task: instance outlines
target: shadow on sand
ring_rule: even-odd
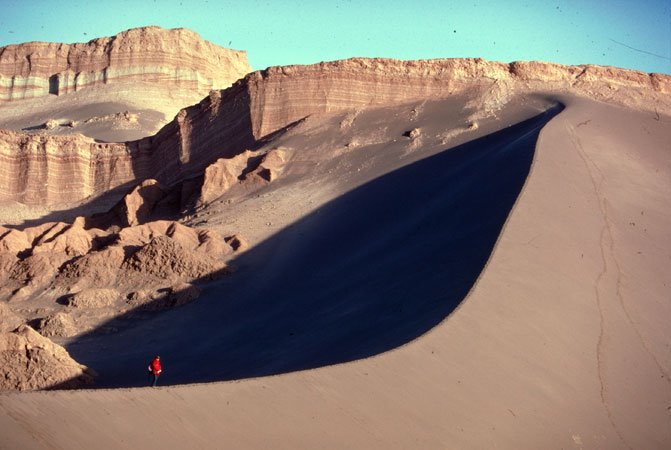
[[[165,370],[159,384],[178,384],[229,380],[283,373],[345,362],[378,354],[412,341],[445,319],[464,299],[488,261],[500,233],[528,175],[540,129],[564,108],[560,104],[536,117],[404,167],[357,188],[327,204],[235,259],[236,273],[215,284],[210,284],[196,302],[137,321],[132,314],[107,323],[121,330],[109,335],[96,330],[67,345],[74,358],[99,372],[98,387],[146,386],[146,366],[155,354],[161,355]]]

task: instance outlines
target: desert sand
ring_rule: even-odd
[[[198,229],[208,228],[222,236],[244,235],[246,245],[221,257],[232,273],[216,280],[192,279],[203,291],[197,299],[159,313],[127,311],[75,336],[53,338],[77,362],[97,372],[93,389],[0,393],[0,448],[424,448],[556,448],[661,449],[671,447],[671,346],[669,289],[671,248],[671,110],[668,90],[608,81],[601,87],[598,77],[587,89],[565,84],[544,90],[537,84],[493,93],[488,89],[431,91],[414,98],[385,98],[372,106],[352,105],[341,80],[332,82],[334,94],[307,116],[303,97],[287,100],[288,111],[269,99],[250,127],[260,140],[252,152],[267,159],[214,161],[199,183],[212,179],[177,222]],[[260,93],[284,76],[290,88],[294,66],[248,75]],[[145,365],[159,353],[165,369],[157,389],[147,388]],[[16,312],[18,305],[48,300],[40,297],[6,303]],[[408,67],[392,61],[388,73]]]

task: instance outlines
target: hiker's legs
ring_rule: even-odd
[[[153,377],[153,382],[152,386],[155,387],[157,386],[157,381],[159,377],[159,375],[158,374],[154,374]]]

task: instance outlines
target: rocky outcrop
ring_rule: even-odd
[[[221,158],[216,161],[207,167],[204,172],[204,177],[199,198],[198,203],[203,204],[209,203],[217,198],[227,191],[238,182],[242,172],[246,169],[248,160],[254,153],[246,151],[232,158]]]
[[[85,218],[80,218],[72,224],[54,223],[39,226],[37,234],[33,229],[9,231],[0,236],[0,259],[3,265],[3,276],[0,280],[0,300],[22,301],[38,295],[67,295],[61,302],[76,308],[109,306],[138,286],[156,288],[177,283],[211,279],[224,275],[228,270],[223,259],[242,248],[239,237],[228,241],[212,230],[191,228],[172,221],[155,221],[108,231],[84,228]]]
[[[50,231],[35,241],[32,250],[32,254],[48,253],[61,254],[67,257],[81,256],[89,252],[93,246],[93,240],[104,232],[91,232],[84,229],[85,219],[79,216],[71,225],[61,223],[57,223]]]
[[[10,332],[14,330],[24,323],[24,322],[19,316],[12,312],[8,306],[4,303],[0,303],[0,333]]]
[[[48,337],[55,337],[53,336],[66,337],[77,335],[78,331],[72,316],[64,312],[59,312],[44,318],[39,321],[36,327],[37,331],[43,336]]]
[[[149,221],[152,212],[158,203],[166,197],[166,189],[161,186],[156,180],[149,179],[144,181],[123,198],[112,210],[113,214],[117,217],[120,226],[125,227],[138,225]]]
[[[119,233],[117,242],[101,252],[107,252],[117,248],[114,258],[98,257],[95,252],[66,264],[55,278],[53,285],[57,291],[67,290],[75,293],[67,298],[65,302],[68,306],[83,309],[118,306],[121,298],[128,298],[127,307],[155,311],[180,306],[197,298],[201,290],[189,282],[213,280],[229,273],[229,269],[223,261],[224,257],[242,249],[233,242],[229,243],[211,230],[195,230],[170,221],[156,221],[139,226],[126,228]],[[107,262],[107,266],[100,266],[101,259]],[[102,276],[100,267],[106,267]]]
[[[141,283],[133,283],[134,279],[141,279],[146,283],[161,280],[175,282],[181,279],[196,280],[210,279],[225,273],[225,265],[206,254],[198,253],[182,246],[177,240],[165,235],[154,237],[150,242],[144,245],[125,260],[120,269],[123,273],[123,282],[137,285]]]
[[[311,115],[447,97],[459,94],[471,96],[482,115],[494,113],[515,94],[529,92],[570,92],[604,101],[671,113],[671,76],[596,66],[564,66],[550,63],[530,62],[499,63],[476,59],[449,59],[418,61],[357,58],[305,66],[273,67],[249,74],[226,90],[213,91],[198,104],[181,110],[173,120],[152,137],[122,144],[103,144],[81,137],[60,138],[0,132],[0,199],[36,204],[68,203],[96,196],[134,180],[152,178],[166,186],[200,175],[208,165],[221,158],[230,159],[246,150],[258,148],[262,142]]]
[[[90,385],[93,381],[94,373],[84,366],[72,359],[65,349],[44,337],[27,325],[21,325],[16,331],[8,333],[0,333],[0,390],[30,390],[54,388],[76,388]]]
[[[243,183],[256,185],[261,184],[266,184],[277,179],[282,172],[287,159],[287,152],[282,149],[273,149],[264,154],[257,154],[248,150],[231,158],[220,158],[205,169],[200,191],[196,205],[198,206],[207,204],[215,200],[225,193],[235,185]]]
[[[109,231],[83,228],[84,218],[79,218],[74,224],[52,223],[24,230],[0,230],[0,261],[3,265],[0,280],[0,333],[0,359],[0,363],[8,365],[7,389],[36,389],[59,384],[50,377],[35,381],[31,364],[14,351],[24,342],[12,333],[26,322],[35,327],[46,342],[46,337],[70,337],[87,332],[109,332],[115,329],[104,323],[121,315],[133,316],[135,311],[158,311],[178,307],[195,300],[202,290],[193,283],[217,279],[230,273],[225,258],[247,248],[244,239],[239,235],[223,238],[212,230],[191,228],[172,221],[155,221],[123,228],[116,226]],[[2,354],[3,339],[7,339],[9,353]],[[10,246],[6,239],[21,244]],[[48,358],[44,354],[40,353],[35,358]],[[0,389],[4,386],[0,371]]]
[[[111,306],[118,302],[121,297],[120,293],[117,289],[109,288],[92,288],[86,289],[65,297],[63,301],[67,306],[74,308],[90,309],[91,308],[102,308]]]
[[[59,95],[104,84],[125,83],[159,83],[181,89],[197,90],[205,96],[209,90],[224,88],[250,71],[246,52],[222,48],[202,39],[197,33],[183,28],[167,29],[153,26],[127,30],[114,36],[95,39],[85,43],[70,44],[35,42],[0,47],[0,102],[49,95]]]

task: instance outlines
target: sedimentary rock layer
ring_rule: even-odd
[[[0,175],[0,198],[35,204],[66,203],[97,195],[129,181],[152,177],[167,186],[184,178],[200,174],[206,166],[219,158],[230,158],[254,146],[260,141],[311,115],[347,110],[377,105],[386,105],[440,98],[466,93],[472,95],[483,114],[493,113],[513,95],[532,92],[572,93],[610,102],[661,112],[671,112],[671,77],[608,67],[588,66],[564,66],[550,63],[530,62],[499,63],[476,59],[454,59],[415,61],[360,58],[305,66],[275,67],[249,74],[226,90],[213,91],[198,104],[181,110],[174,120],[152,137],[122,144],[101,144],[81,138],[29,137],[20,134],[0,133],[0,158],[3,169]]]
[[[615,68],[589,65],[567,66],[552,63],[519,61],[508,64],[477,59],[450,59],[410,61],[356,58],[307,66],[290,66],[274,67],[251,73],[242,80],[249,92],[252,130],[257,139],[310,114],[360,107],[398,103],[418,99],[438,98],[476,88],[486,89],[491,97],[484,100],[499,102],[516,92],[536,91],[560,91],[569,88],[576,93],[633,106],[645,105],[645,98],[650,99],[653,93],[671,94],[671,76]],[[665,107],[671,106],[671,99],[666,98]]]
[[[195,32],[184,29],[163,29],[159,27],[146,27],[128,30],[111,37],[98,38],[85,43],[72,44],[33,42],[0,48],[0,102],[55,94],[59,95],[97,85],[124,82],[158,83],[198,91],[204,95],[211,89],[220,89],[228,86],[251,70],[248,64],[246,52],[226,49],[204,40]]]
[[[133,169],[134,160],[130,153],[128,144],[116,144],[98,143],[91,139],[80,135],[68,136],[45,136],[0,130],[0,198],[16,200],[28,204],[51,204],[57,202],[75,202],[96,193],[101,193],[134,179],[136,173]]]

